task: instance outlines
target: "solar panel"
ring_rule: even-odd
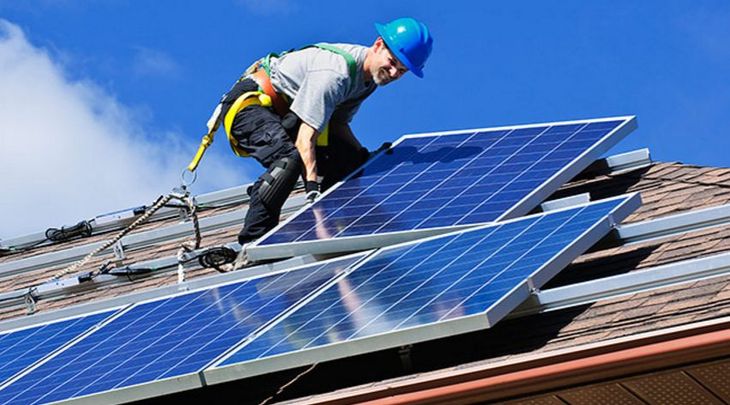
[[[635,117],[612,118],[405,136],[394,145],[390,154],[381,154],[341,184],[327,192],[319,201],[295,214],[247,250],[250,257],[255,260],[309,253],[327,253],[377,247],[451,231],[454,226],[466,226],[511,218],[527,213],[565,182],[569,180],[636,127]]]
[[[27,403],[60,401],[115,390],[109,395],[120,395],[117,389],[168,380],[169,388],[156,388],[157,395],[164,391],[200,387],[201,383],[196,374],[218,357],[319,289],[343,270],[365,255],[359,254],[333,261],[306,266],[300,269],[137,304],[105,325],[0,391],[0,403],[13,402]],[[135,398],[122,396],[116,399],[131,400]]]
[[[116,311],[107,311],[27,328],[0,334],[0,387],[15,375],[33,364],[37,361],[51,354],[64,345],[77,338],[94,326],[106,319]]]
[[[312,300],[245,345],[219,364],[205,372],[206,382],[215,383],[411,343],[491,327],[527,298],[532,288],[539,288],[565,266],[608,232],[613,224],[620,221],[638,207],[641,199],[635,194],[445,235],[382,250],[362,262],[350,273]]]

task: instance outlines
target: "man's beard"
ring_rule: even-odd
[[[382,69],[379,69],[373,77],[373,80],[377,86],[384,86],[392,82],[393,80],[388,76],[387,72]]]

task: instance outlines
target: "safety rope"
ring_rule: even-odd
[[[178,283],[181,283],[185,281],[184,265],[189,259],[188,254],[194,251],[200,247],[201,240],[201,236],[198,219],[196,211],[197,210],[193,200],[189,195],[185,195],[181,199],[187,206],[188,211],[187,215],[192,218],[194,230],[194,240],[187,240],[181,243],[181,248],[177,251],[178,269]]]
[[[183,283],[186,279],[185,278],[185,270],[184,265],[187,259],[187,255],[191,250],[188,245],[184,242],[181,247],[177,252],[176,258],[178,262],[177,275],[177,283],[179,284]]]
[[[194,229],[195,241],[193,249],[198,249],[200,246],[202,240],[198,218],[197,213],[197,207],[193,199],[189,194],[185,194],[182,198],[183,202],[187,204],[189,212],[188,211],[188,216],[192,218]]]
[[[64,276],[74,272],[86,264],[96,255],[100,252],[108,249],[141,224],[148,220],[153,214],[174,198],[180,199],[185,198],[174,194],[169,194],[166,196],[162,196],[142,215],[131,224],[120,232],[112,239],[88,254],[82,259],[74,263],[55,274],[49,281],[54,281],[59,279]],[[200,236],[198,231],[197,237]]]
[[[194,237],[182,242],[177,254],[178,264],[178,282],[185,282],[184,265],[189,262],[197,259],[201,266],[207,268],[211,267],[220,272],[228,271],[221,266],[234,262],[237,256],[237,251],[223,246],[211,247],[195,255],[189,255],[201,247],[202,237],[197,212],[199,208],[187,190],[184,183],[181,188],[166,196],[162,196],[138,218],[114,237],[88,254],[83,258],[58,272],[46,282],[54,282],[67,275],[75,272],[90,261],[94,256],[118,243],[121,239],[150,218],[155,212],[164,207],[170,207],[185,209],[186,217],[191,219],[193,225]],[[115,267],[109,259],[96,270],[80,274],[79,281],[88,281],[100,275],[126,276],[129,280],[133,281],[132,275],[146,274],[157,270],[153,268],[132,268],[128,266],[121,268]],[[36,287],[30,287],[23,298],[29,314],[35,313],[37,306]],[[73,227],[78,231],[85,231],[86,227],[80,223]],[[172,199],[180,201],[182,205],[168,205]]]

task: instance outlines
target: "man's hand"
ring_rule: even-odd
[[[379,154],[380,152],[385,151],[386,154],[390,154],[392,153],[391,146],[392,148],[392,143],[388,142],[384,142],[377,150],[371,151],[369,153],[369,159],[370,159]]]
[[[320,197],[321,193],[320,184],[315,181],[305,181],[305,193],[306,193],[305,197],[308,203],[312,203]]]

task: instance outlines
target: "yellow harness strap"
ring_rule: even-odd
[[[243,157],[247,157],[248,153],[239,147],[236,139],[231,136],[231,127],[236,114],[240,111],[252,105],[260,105],[264,107],[269,107],[273,106],[271,97],[261,91],[252,91],[239,96],[228,111],[223,121],[225,130],[228,136],[231,147],[236,155]],[[318,136],[316,142],[317,146],[328,146],[329,126],[328,124]]]
[[[316,145],[319,146],[323,147],[328,146],[329,132],[329,125],[330,124],[326,125],[322,131],[318,136],[316,140]]]
[[[235,116],[238,112],[251,105],[260,105],[266,107],[271,107],[271,100],[269,96],[259,91],[252,91],[239,96],[225,115],[223,122],[231,147],[236,155],[245,157],[249,154],[237,146],[237,141],[230,134],[230,130]],[[219,104],[207,124],[209,130],[207,134],[203,136],[199,147],[194,157],[187,168],[191,172],[196,170],[206,150],[213,142],[215,134],[220,124],[219,116],[222,106]]]
[[[191,172],[195,171],[201,160],[206,149],[211,145],[213,141],[213,137],[214,133],[209,133],[204,135],[201,141],[201,143],[194,157],[186,169]]]
[[[208,133],[202,137],[201,143],[195,155],[187,168],[188,171],[193,172],[196,170],[207,148],[212,144],[214,135],[220,124],[219,118],[221,113],[222,105],[218,104],[207,123]]]
[[[253,105],[260,105],[264,107],[272,107],[272,101],[270,97],[261,91],[251,91],[243,94],[237,98],[228,111],[223,119],[223,123],[231,148],[237,156],[244,157],[249,156],[247,152],[238,146],[238,142],[231,134],[231,128],[236,114],[247,107]],[[208,147],[213,143],[214,136],[220,124],[219,116],[221,107],[219,104],[208,122],[208,126],[209,132],[203,136],[199,147],[194,157],[187,168],[191,172],[195,171]],[[316,146],[327,146],[329,135],[329,125],[326,126],[318,136],[316,142]]]
[[[260,105],[264,107],[272,107],[272,101],[270,97],[261,91],[251,91],[243,94],[236,99],[226,114],[223,121],[225,130],[229,140],[231,147],[236,155],[243,157],[247,157],[248,153],[239,147],[236,139],[231,134],[231,128],[236,114],[247,107],[253,105]]]

